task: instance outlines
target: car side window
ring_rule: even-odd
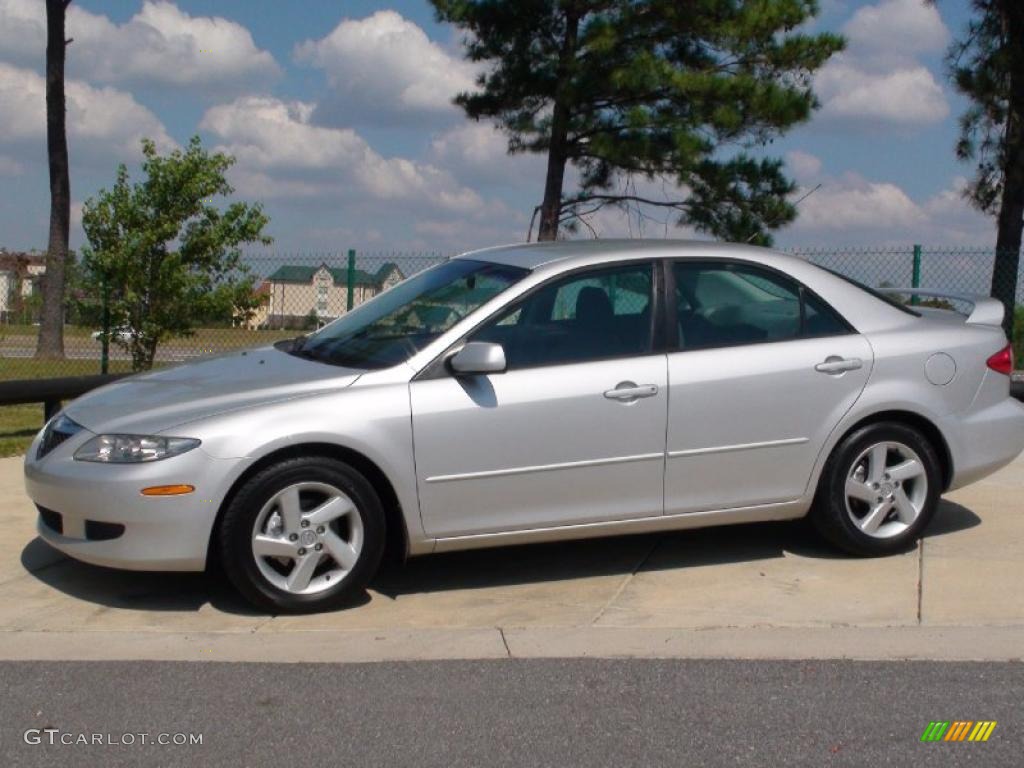
[[[787,340],[807,337],[834,335],[848,332],[847,326],[833,310],[795,281],[769,271],[735,263],[677,262],[673,265],[676,290],[676,315],[680,349],[687,350]]]
[[[816,296],[804,291],[803,295],[804,303],[804,321],[803,336],[810,337],[818,337],[839,335],[850,332],[848,326],[835,311]]]
[[[576,363],[600,359],[643,355],[651,350],[653,267],[648,262],[586,272],[552,282],[512,305],[472,334],[468,340],[503,344],[509,369]]]

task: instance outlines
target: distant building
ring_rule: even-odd
[[[40,276],[45,272],[45,254],[36,252],[12,252],[0,249],[0,321],[8,322],[32,320],[22,316],[26,310],[26,303],[39,289]]]
[[[267,298],[249,322],[250,327],[289,328],[301,328],[311,324],[318,325],[328,322],[347,312],[348,270],[344,267],[332,267],[322,264],[318,266],[285,265],[269,275],[257,290]],[[404,275],[395,263],[388,262],[372,273],[359,269],[355,270],[353,285],[353,306],[358,305],[404,279]]]

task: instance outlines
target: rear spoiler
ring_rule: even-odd
[[[948,299],[970,303],[974,307],[966,319],[967,323],[980,325],[1001,326],[1005,315],[1005,309],[1003,303],[997,299],[985,296],[944,291],[939,291],[915,288],[898,288],[887,287],[874,289],[881,293],[890,294],[896,294]]]

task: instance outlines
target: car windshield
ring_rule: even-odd
[[[286,351],[296,355],[336,365],[364,369],[378,369],[392,366],[407,360],[467,315],[527,275],[528,269],[468,259],[454,259],[425,270],[365,303],[310,336],[295,341]]]

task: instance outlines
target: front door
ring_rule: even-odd
[[[649,262],[637,262],[572,274],[542,286],[470,334],[469,340],[502,343],[509,369],[501,374],[465,377],[445,376],[410,383],[418,487],[423,525],[430,536],[443,537],[653,516],[662,514],[667,383],[666,356],[652,351],[653,268]]]

